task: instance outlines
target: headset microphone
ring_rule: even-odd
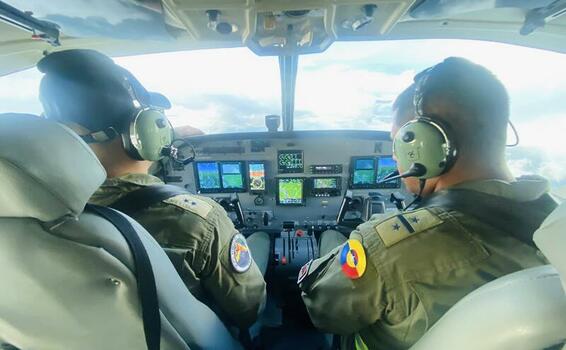
[[[413,163],[410,167],[406,172],[400,174],[399,171],[395,171],[387,175],[381,180],[376,183],[380,184],[383,183],[402,178],[411,177],[418,177],[423,176],[426,172],[426,168],[421,164],[417,163]]]

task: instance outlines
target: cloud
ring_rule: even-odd
[[[503,81],[510,93],[512,117],[521,137],[521,146],[509,150],[510,164],[515,174],[539,173],[551,179],[555,187],[566,187],[566,147],[563,132],[566,128],[566,79],[559,79],[565,72],[563,54],[496,43],[458,40],[426,40],[420,41],[362,42],[337,42],[322,54],[301,56],[297,81],[295,119],[295,129],[366,129],[389,130],[391,122],[391,102],[412,81],[414,74],[450,56],[461,56],[488,67]],[[116,62],[131,70],[149,90],[162,92],[172,100],[173,108],[167,112],[175,126],[191,125],[209,133],[265,130],[264,115],[281,113],[279,72],[277,58],[256,56],[246,48],[233,48],[156,54],[117,58]],[[38,84],[42,74],[33,69],[0,78],[0,112],[17,112],[40,113],[41,107],[37,99]]]
[[[30,69],[25,71],[20,72],[0,78],[0,113],[10,112],[27,113],[37,114],[41,113],[42,109],[38,99],[39,83],[42,75],[35,69]]]
[[[269,106],[261,102],[249,98],[231,95],[211,94],[194,95],[184,102],[176,103],[171,110],[167,113],[171,121],[174,126],[190,125],[205,130],[210,133],[230,132],[261,131],[265,130],[264,121],[265,111],[269,110]]]

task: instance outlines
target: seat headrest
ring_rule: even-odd
[[[537,246],[550,262],[558,271],[560,273],[562,282],[566,291],[566,256],[564,253],[566,246],[566,201],[557,207],[543,222],[538,230],[534,234],[533,239]]]
[[[0,217],[20,217],[35,218],[45,222],[52,221],[67,215],[77,216],[81,213],[90,197],[106,178],[106,173],[90,147],[83,142],[79,136],[63,125],[31,115],[21,114],[0,114]]]

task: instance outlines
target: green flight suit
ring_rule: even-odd
[[[242,328],[248,327],[255,322],[264,305],[266,296],[266,286],[262,273],[253,258],[249,265],[238,271],[231,258],[233,237],[239,234],[224,209],[211,198],[187,194],[170,198],[131,215],[137,221],[155,238],[157,242],[169,251],[175,250],[181,254],[180,264],[175,264],[184,282],[192,294],[215,310],[224,321]],[[149,185],[164,184],[159,178],[144,174],[130,174],[121,177],[108,179],[91,198],[90,203],[107,207],[130,192]],[[267,254],[269,250],[269,240],[254,234],[249,239],[249,243],[267,242],[267,247],[254,250],[253,244],[248,244],[252,253]],[[259,260],[267,262],[267,257],[262,256]]]
[[[361,225],[350,234],[350,240],[359,240],[365,253],[365,273],[347,277],[348,265],[343,271],[344,255],[354,244],[336,231],[326,231],[321,238],[321,257],[306,265],[299,279],[303,299],[314,325],[321,330],[341,335],[341,349],[407,349],[417,341],[447,310],[467,294],[482,285],[501,276],[523,269],[544,264],[546,260],[534,246],[488,224],[447,206],[424,206],[415,210],[393,214],[388,217],[371,220]],[[488,194],[508,202],[531,203],[548,191],[548,183],[541,179],[509,183],[495,180],[464,183],[449,190],[462,189],[475,193]],[[531,214],[527,211],[516,214],[527,217]],[[358,267],[363,257],[357,256]],[[550,213],[550,208],[538,216]]]

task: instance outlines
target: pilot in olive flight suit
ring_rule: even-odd
[[[338,232],[326,231],[321,238],[321,257],[305,265],[298,276],[303,299],[314,325],[322,330],[340,335],[341,349],[407,349],[417,341],[447,310],[467,294],[482,285],[501,276],[547,262],[532,242],[532,234],[557,204],[548,194],[548,183],[540,178],[514,179],[505,164],[506,128],[509,116],[508,97],[505,88],[487,69],[461,58],[448,58],[443,62],[416,76],[415,83],[402,93],[394,104],[395,121],[393,129],[394,151],[400,173],[406,173],[405,184],[412,193],[422,193],[422,200],[414,209],[367,221],[351,233],[348,240]]]
[[[153,121],[161,128],[170,125],[158,107],[167,108],[169,103],[164,96],[147,92],[131,73],[115,64],[110,58],[92,50],[69,50],[50,54],[37,63],[39,70],[45,73],[40,85],[40,97],[47,118],[58,120],[74,129],[89,143],[108,173],[108,179],[92,197],[91,203],[105,206],[109,206],[132,192],[152,185],[163,186],[163,182],[158,178],[147,174],[152,160],[151,156],[136,154],[132,147],[123,141],[125,133],[144,124],[142,118],[151,119],[156,115],[161,116]],[[224,321],[244,329],[255,322],[265,302],[266,290],[263,275],[267,266],[269,239],[266,233],[258,233],[251,236],[248,241],[238,232],[222,207],[211,199],[186,193],[182,193],[157,202],[130,215],[149,231],[160,244],[170,252],[175,251],[180,258],[175,265],[191,293],[214,309]],[[137,137],[144,138],[143,129]],[[150,111],[142,117],[140,111]],[[135,103],[144,107],[136,109]],[[167,136],[173,137],[171,129]]]

